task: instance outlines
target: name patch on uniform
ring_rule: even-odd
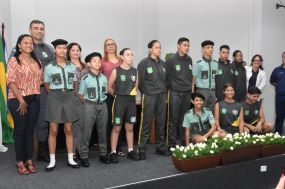
[[[223,71],[222,70],[218,70],[218,75],[222,75]]]
[[[136,80],[136,76],[132,75],[131,78],[132,81],[135,81]]]
[[[126,75],[120,75],[121,82],[122,81],[126,81]]]
[[[233,115],[238,115],[238,110],[233,109],[232,112]]]
[[[152,67],[147,67],[147,72],[148,74],[152,74],[153,72],[153,71]]]
[[[222,108],[222,114],[226,114],[227,112],[226,108]]]
[[[260,114],[259,113],[259,110],[255,110],[254,113],[256,115]]]
[[[239,71],[235,71],[234,73],[237,77],[239,75],[238,72]]]
[[[249,110],[245,110],[245,115],[249,116],[247,115],[249,115]]]
[[[176,65],[176,67],[175,65],[176,71],[180,71],[181,70],[181,66],[180,65]]]

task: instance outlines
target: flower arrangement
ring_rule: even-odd
[[[256,135],[256,134],[252,136],[255,140],[256,141],[261,144],[265,146],[280,144],[285,144],[285,136],[281,136],[277,131],[276,133],[272,134],[274,133],[268,133],[264,135]]]
[[[270,133],[263,135],[252,135],[245,133],[240,134],[236,133],[234,134],[228,134],[223,138],[218,137],[218,135],[214,135],[209,139],[202,143],[192,144],[191,142],[187,147],[175,145],[176,147],[170,149],[175,158],[184,160],[202,156],[207,156],[217,154],[229,150],[234,150],[238,148],[246,146],[251,145],[261,144],[265,146],[277,144],[285,144],[285,136],[280,136],[279,133]]]

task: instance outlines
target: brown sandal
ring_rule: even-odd
[[[17,169],[19,174],[24,175],[26,175],[30,173],[24,165],[23,163],[17,163],[16,166]]]

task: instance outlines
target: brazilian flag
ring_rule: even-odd
[[[4,51],[5,47],[2,42],[4,41],[4,40],[1,35],[0,42],[0,103],[1,119],[2,131],[3,143],[8,144],[13,143],[13,136],[14,124],[13,119],[7,108],[7,94],[6,75],[7,67],[5,61],[5,53]]]

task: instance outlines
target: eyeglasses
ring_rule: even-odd
[[[106,45],[107,47],[111,47],[115,46],[115,43],[107,43]]]

